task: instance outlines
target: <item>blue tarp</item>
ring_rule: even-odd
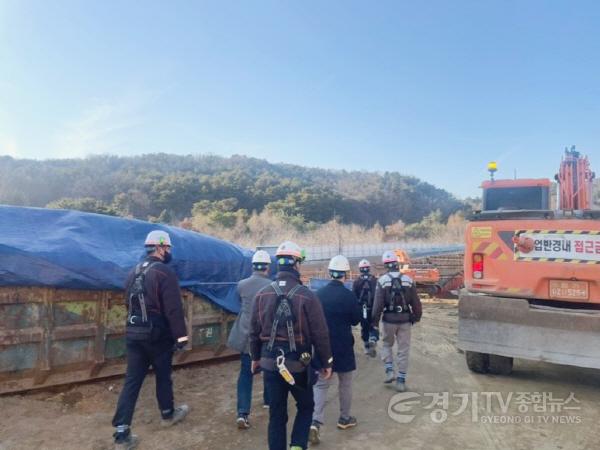
[[[239,302],[235,287],[238,281],[250,275],[252,251],[211,237],[179,228],[135,220],[75,211],[5,206],[0,206],[0,286],[48,286],[60,288],[99,290],[112,289],[122,289],[128,272],[144,255],[143,242],[148,232],[155,229],[165,230],[171,235],[173,260],[170,264],[178,274],[181,286],[206,297],[228,311],[238,313]]]

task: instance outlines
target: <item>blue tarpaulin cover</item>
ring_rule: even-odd
[[[128,273],[145,255],[143,243],[146,236],[151,230],[159,229],[169,232],[172,242],[173,260],[170,264],[178,274],[181,286],[205,297],[231,312],[239,313],[239,301],[236,291],[236,283],[251,274],[251,251],[230,243],[184,229],[136,220],[75,211],[5,206],[0,205],[0,286],[48,286],[60,288],[99,290],[122,289]]]

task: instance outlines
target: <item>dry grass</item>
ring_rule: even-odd
[[[213,224],[205,216],[198,216],[182,221],[180,226],[200,232],[250,248],[260,245],[276,244],[285,240],[292,240],[308,245],[378,243],[392,241],[406,241],[436,244],[447,244],[462,243],[464,237],[465,219],[459,214],[451,215],[446,224],[440,224],[433,229],[428,237],[417,239],[412,239],[404,235],[404,224],[401,222],[385,227],[379,225],[369,228],[354,224],[343,224],[337,221],[333,220],[323,224],[301,223],[270,211],[266,210],[259,214],[255,213],[246,218],[238,217],[235,225],[229,228]]]

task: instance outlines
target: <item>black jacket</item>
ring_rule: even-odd
[[[322,288],[317,291],[317,295],[322,304],[329,331],[331,346],[333,357],[333,371],[338,372],[346,372],[356,370],[356,364],[354,352],[354,338],[352,332],[352,326],[359,323],[361,316],[361,309],[357,299],[353,292],[347,289],[340,281],[333,280]]]
[[[149,314],[153,322],[163,325],[169,330],[174,340],[187,335],[187,330],[183,308],[179,283],[176,273],[167,265],[161,262],[158,258],[148,256],[147,261],[157,262],[147,272],[145,278],[145,300]],[[129,296],[129,292],[135,278],[135,268],[133,268],[129,274],[125,285],[126,297],[126,303]]]

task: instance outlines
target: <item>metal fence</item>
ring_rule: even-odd
[[[408,253],[410,257],[423,257],[447,253],[458,253],[464,251],[464,245],[457,244],[433,246],[429,244],[398,242],[385,242],[387,243],[367,244],[324,245],[316,246],[309,246],[305,247],[307,261],[316,261],[327,260],[340,253],[349,258],[359,258],[380,256],[386,251],[391,250],[402,249]]]
[[[312,246],[308,246],[304,247],[307,261],[320,261],[327,260],[339,254],[341,254],[349,258],[360,258],[380,256],[386,251],[391,250],[402,249],[414,258],[424,257],[448,253],[459,253],[464,251],[464,244],[459,244],[439,245],[435,246],[430,244],[423,243],[399,242],[371,243],[361,244],[335,244]],[[257,250],[265,250],[274,257],[277,247],[278,246],[270,245],[257,246]]]

